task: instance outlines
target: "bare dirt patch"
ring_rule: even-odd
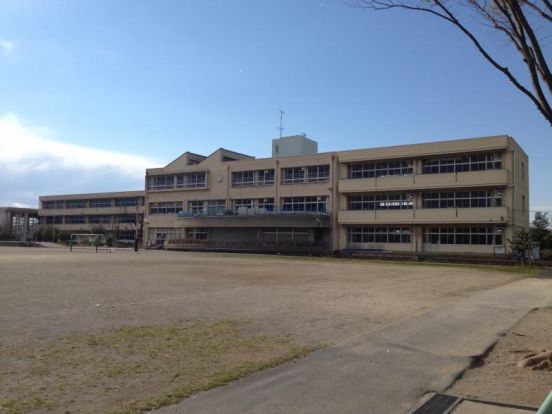
[[[305,355],[312,349],[295,345],[289,340],[244,333],[243,326],[235,321],[224,320],[217,322],[205,322],[191,321],[160,326],[126,327],[96,335],[74,334],[21,346],[0,347],[0,359],[2,363],[0,371],[0,409],[11,414],[33,411],[73,412],[94,413],[98,412],[135,413],[173,403],[196,392],[222,384],[263,368]]]
[[[228,319],[247,320],[253,332],[276,336],[288,336],[304,344],[336,342],[377,329],[395,321],[416,316],[426,311],[455,302],[478,291],[509,283],[524,276],[518,273],[498,272],[463,267],[383,264],[357,260],[353,261],[291,258],[274,256],[169,252],[161,251],[98,253],[50,249],[0,248],[0,344],[24,343],[32,338],[79,332],[91,333],[122,326],[165,324],[172,321],[201,319],[208,320]]]
[[[520,368],[515,365],[523,356],[531,352],[543,349],[549,349],[552,345],[552,308],[541,308],[530,313],[500,339],[494,348],[479,365],[469,370],[451,387],[450,392],[457,395],[474,398],[536,407],[540,405],[552,388],[552,371],[546,370],[535,370],[531,368]]]
[[[476,292],[512,282],[525,276],[521,273],[478,268],[375,263],[370,261],[280,257],[274,256],[152,251],[100,253],[54,249],[31,249],[0,247],[0,394],[5,409],[64,412],[65,408],[99,413],[113,407],[153,407],[161,401],[173,402],[205,387],[219,384],[260,368],[281,362],[322,344],[335,343],[382,328],[397,321],[412,318],[432,309],[451,304]],[[193,376],[193,358],[169,367],[164,355],[173,351],[160,340],[183,321],[193,321],[202,329],[213,330],[221,320],[238,321],[223,329],[223,348],[212,346],[213,354],[206,354],[207,368],[198,376]],[[146,398],[146,405],[131,405],[130,400]],[[247,348],[249,341],[262,344],[260,348]],[[128,345],[135,354],[126,361]],[[55,364],[56,358],[63,363],[61,369]]]

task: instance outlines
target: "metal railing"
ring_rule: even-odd
[[[209,210],[209,209],[197,211],[184,211],[177,213],[177,218],[204,217],[221,217],[228,216],[226,217],[245,216],[296,216],[300,215],[317,216],[329,216],[330,212],[326,210],[324,211],[292,211],[281,209],[275,209],[271,210],[263,208],[237,208],[239,209]]]

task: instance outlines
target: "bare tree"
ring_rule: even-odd
[[[495,69],[499,71],[520,91],[529,98],[552,127],[552,75],[545,53],[545,42],[552,37],[552,0],[346,0],[350,5],[375,10],[402,9],[427,13],[444,20],[455,26],[469,39],[479,52]],[[483,35],[475,30],[476,26],[501,34],[518,51],[527,69],[531,85],[527,85],[505,65],[500,62],[484,44],[482,39]],[[460,17],[466,10],[473,18],[474,28],[465,19]]]

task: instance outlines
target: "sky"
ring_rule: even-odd
[[[38,206],[38,195],[143,189],[145,168],[164,166],[186,150],[207,155],[221,147],[260,157],[270,157],[272,139],[278,137],[279,109],[284,110],[284,135],[303,133],[319,142],[320,152],[504,134],[513,136],[530,156],[530,210],[552,210],[551,182],[552,129],[529,100],[486,62],[458,30],[432,16],[405,11],[374,12],[352,7],[342,0],[60,0],[3,0],[0,9],[0,205]],[[486,30],[483,39],[496,56],[526,81],[518,56],[501,38]],[[543,36],[552,36],[551,26],[540,29]],[[552,40],[545,44],[547,56],[552,56]]]

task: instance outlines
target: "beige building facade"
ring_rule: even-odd
[[[145,191],[125,191],[123,192],[112,192],[79,194],[39,196],[39,216],[41,224],[54,227],[61,231],[76,233],[90,233],[99,227],[114,235],[119,243],[133,243],[137,232],[143,227],[145,210],[144,203]]]
[[[279,153],[290,154],[292,146],[286,147],[288,140],[299,153],[305,148],[307,153],[258,159],[221,148],[208,156],[186,153],[164,167],[146,170],[145,197],[145,244],[151,246],[166,244],[194,248],[295,251],[304,250],[335,251],[339,250],[499,254],[507,250],[507,241],[515,229],[529,227],[529,186],[528,157],[514,139],[506,135],[359,150],[316,153],[311,140],[300,146],[301,136],[283,138],[272,143]]]

